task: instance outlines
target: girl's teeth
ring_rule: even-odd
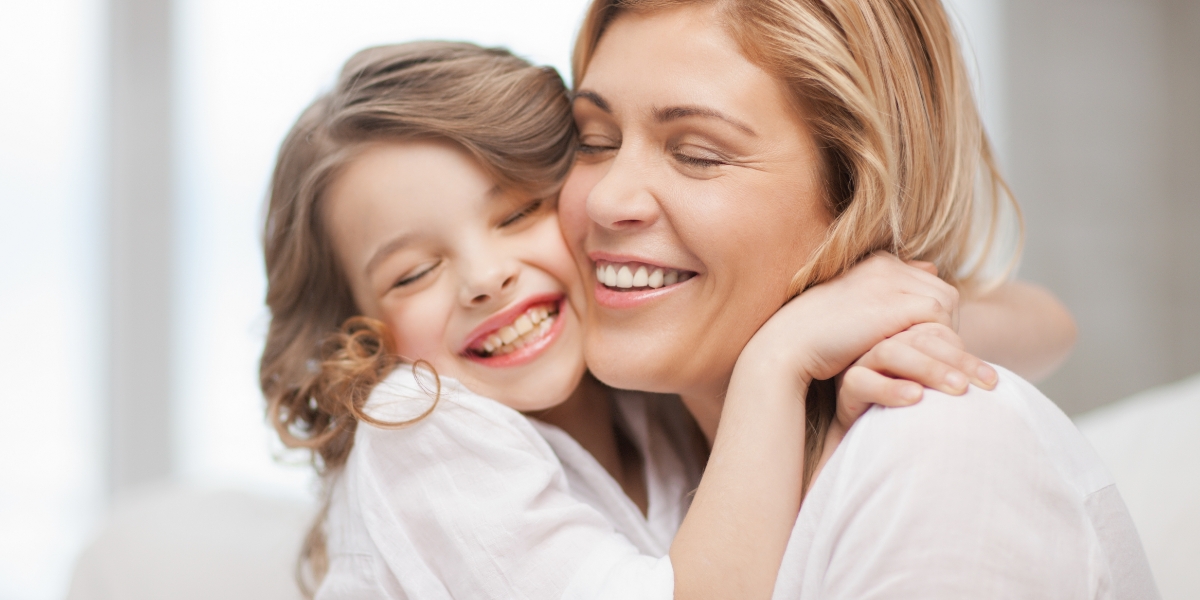
[[[504,326],[497,332],[504,344],[509,344],[521,336],[513,326]]]
[[[485,339],[480,348],[485,354],[493,356],[500,356],[508,354],[529,344],[534,340],[543,336],[550,330],[554,316],[550,314],[550,309],[544,306],[540,306],[528,310],[514,321],[511,325],[500,328],[497,332],[490,335]]]
[[[513,327],[519,335],[523,335],[533,330],[534,325],[528,315],[523,314],[514,322]]]
[[[640,266],[637,270],[632,279],[632,287],[645,287],[648,283],[648,271],[644,266]]]
[[[660,269],[656,269],[649,275],[646,286],[647,285],[652,288],[658,288],[663,286],[664,280],[663,271]]]
[[[674,270],[669,270],[665,275],[663,281],[663,286],[669,286],[674,284],[678,282],[678,271]]]
[[[612,265],[608,265],[605,269],[605,273],[603,281],[604,285],[611,287],[615,287],[617,284],[617,272]]]

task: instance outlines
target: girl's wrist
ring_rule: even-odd
[[[812,381],[810,361],[800,350],[803,346],[798,343],[780,343],[756,336],[744,349],[735,364],[730,383],[730,393],[726,401],[745,398],[753,404],[758,405],[767,398],[786,398],[803,400]],[[743,391],[746,393],[732,393],[736,391]]]

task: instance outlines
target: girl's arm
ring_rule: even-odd
[[[805,395],[813,379],[830,379],[881,342],[920,323],[950,324],[958,293],[927,270],[907,265],[886,254],[868,259],[839,278],[809,290],[784,306],[756,333],[739,356],[722,409],[720,425],[710,436],[712,453],[692,505],[670,551],[675,580],[675,598],[770,598],[786,545],[799,510],[804,473]],[[918,379],[920,383],[944,388],[943,382]]]
[[[1067,358],[1076,340],[1077,330],[1074,320],[1068,310],[1052,293],[1041,287],[1027,282],[1013,281],[1005,284],[993,291],[977,298],[963,300],[960,306],[958,330],[967,350],[988,361],[1002,365],[1028,380],[1037,381],[1049,375]]]

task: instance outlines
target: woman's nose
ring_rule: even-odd
[[[618,231],[631,231],[645,228],[654,223],[660,214],[660,208],[648,185],[650,174],[644,166],[647,161],[638,159],[635,153],[622,148],[611,163],[608,170],[594,186],[587,199],[587,211],[590,218],[597,224],[606,229]]]
[[[504,302],[516,287],[519,278],[520,268],[516,261],[506,260],[485,260],[468,267],[468,272],[464,274],[464,281],[460,294],[460,301],[464,306],[473,307],[499,300]]]

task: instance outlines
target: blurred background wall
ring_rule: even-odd
[[[1024,210],[1028,237],[1020,274],[1053,290],[1075,314],[1081,332],[1074,353],[1063,368],[1039,386],[1070,414],[1096,407],[1150,386],[1200,372],[1200,3],[1195,0],[1006,0],[1004,8],[1007,123],[1005,161],[1012,186]]]
[[[449,38],[503,45],[567,73],[568,51],[585,0],[449,0],[433,3],[411,0],[4,0],[0,10],[0,326],[8,342],[0,346],[0,599],[61,598],[73,560],[114,500],[151,483],[165,481],[308,501],[313,481],[301,458],[283,454],[263,421],[255,371],[265,324],[259,231],[262,202],[276,147],[297,113],[331,81],[342,60],[365,45],[419,38]],[[1200,1],[1192,0],[952,0],[974,64],[982,111],[1026,217],[1028,239],[1020,275],[1050,288],[1071,308],[1080,325],[1079,344],[1067,365],[1040,386],[1072,415],[1200,370]]]

